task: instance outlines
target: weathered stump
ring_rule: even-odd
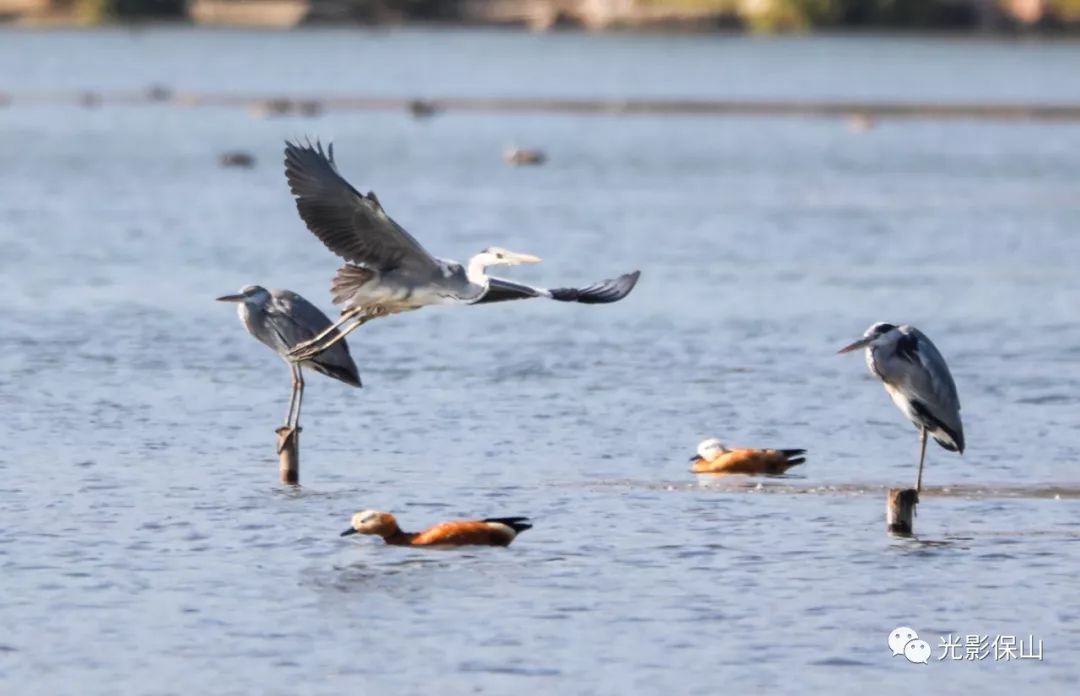
[[[891,534],[899,536],[913,536],[914,524],[915,508],[919,501],[919,493],[914,489],[890,489],[888,492],[886,513],[887,531]]]
[[[288,426],[282,426],[275,431],[277,435],[277,449],[279,456],[279,472],[281,482],[290,485],[299,485],[299,435],[302,430],[299,426],[294,429]]]

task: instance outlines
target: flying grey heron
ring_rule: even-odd
[[[920,431],[920,455],[916,489],[920,491],[928,434],[944,449],[962,454],[965,444],[960,412],[960,404],[955,384],[944,358],[929,338],[915,327],[878,322],[872,325],[859,340],[841,349],[838,353],[846,353],[865,347],[865,359],[871,372],[883,382],[885,389],[894,403]]]
[[[538,257],[491,246],[471,258],[466,265],[432,256],[416,239],[387,215],[373,192],[361,194],[337,172],[331,144],[325,152],[319,143],[302,145],[287,142],[285,152],[286,176],[300,215],[309,229],[334,253],[347,262],[336,274],[331,289],[334,303],[343,305],[342,316],[330,330],[292,351],[291,357],[301,359],[312,356],[341,339],[364,322],[377,317],[439,304],[478,304],[538,297],[589,304],[611,303],[622,299],[633,289],[641,273],[637,271],[580,288],[545,289],[488,276],[485,271],[491,266],[539,263]],[[354,321],[335,336],[329,335],[350,320]]]
[[[361,387],[360,375],[345,342],[335,344],[332,348],[307,359],[295,360],[289,357],[289,351],[323,332],[332,322],[326,315],[303,297],[291,291],[278,289],[269,290],[257,285],[249,285],[241,289],[238,294],[219,297],[217,301],[237,303],[240,320],[251,335],[275,351],[291,366],[293,388],[285,427],[294,428],[298,426],[304,385],[302,367],[306,367],[355,387]]]

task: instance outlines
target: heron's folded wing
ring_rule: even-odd
[[[319,309],[299,294],[286,290],[273,290],[272,294],[273,300],[268,313],[267,321],[284,345],[286,352],[315,337],[334,323]],[[343,339],[307,361],[316,370],[348,384],[359,387],[361,382],[357,367],[352,357],[347,342]],[[336,336],[336,331],[329,336]]]
[[[293,348],[297,344],[309,340],[333,324],[332,320],[312,303],[297,293],[288,290],[276,289],[271,291],[272,302],[268,306],[268,314],[276,319],[283,326],[288,327],[288,338],[292,344],[289,348]]]
[[[286,142],[285,155],[285,170],[290,189],[295,197],[299,214],[309,229],[333,252],[348,261],[382,271],[403,267],[434,272],[437,262],[411,235],[386,214],[373,193],[362,194],[354,188],[338,173],[334,163],[332,144],[325,153],[317,141],[303,145]]]
[[[915,339],[917,347],[914,351],[916,368],[910,375],[914,385],[926,400],[927,393],[934,394],[931,400],[956,411],[960,411],[960,404],[954,380],[944,358],[929,338],[915,327],[908,327],[903,341]],[[897,353],[906,352],[899,348]]]
[[[963,429],[960,417],[960,403],[956,386],[945,359],[927,336],[914,327],[902,327],[903,336],[898,342],[896,355],[900,360],[889,369],[894,374],[886,375],[886,380],[896,385],[911,398],[917,401],[928,410],[931,416],[942,424],[963,449]]]

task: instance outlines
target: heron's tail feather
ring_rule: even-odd
[[[940,446],[948,451],[954,452],[963,453],[964,447],[963,435],[961,434],[957,437],[950,433],[940,431],[936,431],[930,434]]]
[[[931,417],[925,419],[928,421],[927,433],[942,447],[948,451],[963,453],[965,445],[965,441],[962,424],[957,421],[956,426],[952,427],[938,419]]]
[[[551,298],[559,301],[592,304],[611,303],[622,299],[628,295],[635,286],[640,276],[640,270],[614,278],[597,282],[582,288],[562,288],[550,290]]]
[[[332,301],[336,304],[340,304],[349,300],[361,287],[372,279],[375,275],[374,271],[365,267],[348,264],[339,269],[334,278],[331,285]]]
[[[797,457],[793,458],[789,458],[787,462],[787,466],[795,466],[803,463],[806,461],[804,457]]]
[[[790,458],[799,455],[805,454],[807,450],[803,449],[781,449],[777,450],[786,457]]]
[[[314,369],[322,374],[338,380],[351,386],[359,388],[362,387],[361,378],[355,365],[349,357],[349,364],[345,365],[341,365],[330,363],[320,360],[326,353],[318,355],[309,362]],[[344,345],[343,341],[334,346],[335,349],[338,345]]]

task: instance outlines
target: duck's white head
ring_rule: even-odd
[[[360,534],[386,536],[394,534],[398,529],[398,525],[393,515],[389,513],[375,510],[366,510],[352,515],[350,528],[341,533],[341,537],[353,534]]]
[[[718,438],[710,438],[702,441],[697,448],[697,455],[692,461],[698,458],[708,461],[712,461],[728,450]]]

